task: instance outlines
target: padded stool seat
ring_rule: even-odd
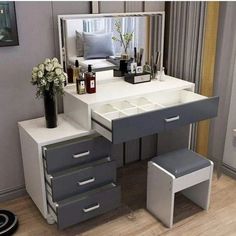
[[[177,178],[184,175],[188,174],[203,168],[211,165],[211,162],[205,158],[194,152],[190,150],[186,149],[182,149],[176,151],[159,156],[156,157],[151,160],[153,162],[160,166],[172,174]]]
[[[213,162],[190,150],[186,149],[183,149],[158,156],[148,162],[147,191],[147,209],[167,226],[171,228],[173,224],[174,203],[175,193],[180,192],[192,201],[204,209],[209,209],[211,184],[213,168]]]

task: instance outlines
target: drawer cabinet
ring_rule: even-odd
[[[49,210],[51,214],[54,218],[57,223],[59,228],[63,229],[67,227],[86,220],[99,215],[115,208],[119,206],[120,202],[120,187],[113,183],[104,186],[100,188],[89,191],[83,194],[77,195],[75,196],[56,203],[52,202],[50,196],[48,196],[49,206]]]
[[[207,119],[217,116],[219,98],[217,97],[208,98],[204,96],[185,90],[176,90],[178,91],[161,92],[131,99],[102,105],[93,109],[92,112],[92,124],[94,129],[113,143],[115,144],[120,143],[145,136],[165,131],[206,119]]]
[[[115,161],[111,161],[110,157],[84,165],[62,171],[51,175],[47,175],[47,185],[48,183],[47,190],[51,193],[53,201],[58,201],[72,196],[76,194],[82,193],[96,187],[116,181],[116,165]]]
[[[44,161],[45,182],[47,195],[48,209],[50,214],[57,223],[59,228],[63,229],[67,227],[86,220],[118,207],[120,203],[120,187],[115,184],[116,180],[116,162],[110,158],[111,150],[111,143],[103,137],[98,135],[90,135],[90,136],[50,145],[43,147],[44,152],[43,163]]]
[[[75,94],[75,86],[65,86],[64,106],[64,114],[59,114],[58,126],[54,129],[45,129],[45,117],[19,122],[21,145],[26,189],[45,219],[50,223],[57,222],[60,229],[83,221],[117,207],[120,201],[120,188],[116,184],[116,170],[114,161],[108,159],[111,155],[111,142],[118,145],[113,146],[123,154],[127,153],[123,146],[123,142],[158,133],[205,119],[215,117],[217,113],[219,98],[215,97],[209,98],[193,93],[195,84],[165,75],[165,81],[154,80],[148,83],[132,85],[121,80],[113,80],[107,83],[101,83],[96,94],[89,94],[81,95]],[[120,156],[113,149],[113,156]],[[93,135],[97,131],[101,136]]]
[[[50,145],[44,147],[43,150],[45,162],[45,168],[49,174],[69,168],[79,164],[82,164],[90,162],[94,160],[97,160],[103,157],[111,156],[111,145],[109,141],[100,136],[93,135],[87,137]]]

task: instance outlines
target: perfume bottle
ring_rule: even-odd
[[[69,65],[67,69],[68,81],[68,83],[73,83],[73,69],[72,65]]]
[[[79,61],[77,60],[75,60],[75,66],[73,68],[73,83],[76,83],[76,79],[79,78],[80,72]]]
[[[76,86],[77,94],[85,94],[86,92],[86,81],[82,73],[81,72],[79,76],[76,80]]]
[[[88,65],[88,70],[89,71],[85,72],[86,85],[86,89],[87,93],[96,93],[96,80],[95,73],[92,72],[92,66],[90,65]]]
[[[160,81],[164,81],[165,79],[164,75],[165,77],[165,69],[166,68],[162,67],[161,67],[159,72],[158,70],[158,80]]]

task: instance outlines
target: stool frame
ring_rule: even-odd
[[[214,164],[209,159],[210,166],[206,167],[185,175],[181,176],[177,178],[172,174],[157,164],[152,161],[148,162],[147,190],[147,209],[165,225],[170,228],[173,226],[173,222],[174,204],[175,193],[182,191],[183,194],[193,202],[205,210],[209,210],[211,187],[212,177]]]

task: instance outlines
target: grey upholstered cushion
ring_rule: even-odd
[[[175,176],[176,178],[193,172],[199,170],[208,166],[211,164],[210,161],[198,154],[190,150],[186,149],[183,149],[179,150],[162,155],[156,157],[151,160],[152,161]]]
[[[76,53],[78,57],[83,57],[84,53],[84,43],[83,36],[83,32],[80,32],[76,31]]]
[[[96,34],[94,33],[85,33],[84,31],[83,35],[84,43],[84,58],[87,59],[105,58],[109,56],[113,56],[114,54],[113,46],[112,41],[112,37],[111,33]]]

